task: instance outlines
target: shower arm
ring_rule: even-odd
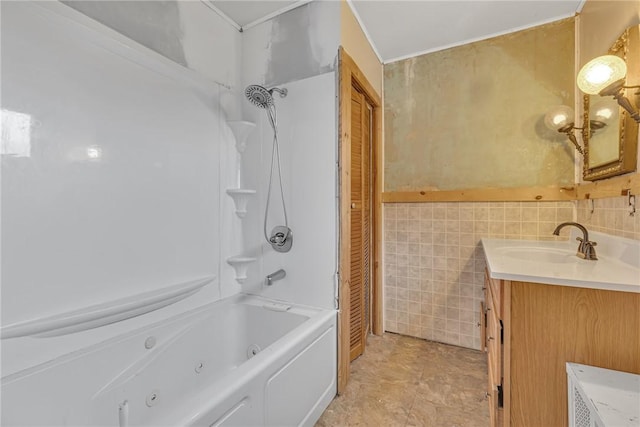
[[[277,87],[274,87],[268,90],[271,95],[274,91],[278,93],[281,98],[285,98],[287,96],[288,92],[289,91],[285,88],[282,89]]]

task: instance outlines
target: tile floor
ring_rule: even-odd
[[[391,426],[484,427],[489,426],[488,405],[484,397],[487,382],[486,355],[482,352],[395,334],[386,333],[382,336],[370,336],[366,353],[352,363],[350,382],[342,395],[334,399],[315,427],[354,426]]]

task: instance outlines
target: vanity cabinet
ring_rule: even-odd
[[[568,426],[566,362],[571,362],[640,374],[640,293],[607,290],[493,279],[487,273],[485,290],[486,318],[486,348],[488,355],[488,398],[492,426],[532,427],[539,426]]]
[[[485,283],[484,287],[485,297],[485,306],[484,315],[485,333],[483,334],[485,346],[487,352],[488,370],[487,399],[489,403],[490,427],[501,425],[503,416],[503,397],[502,393],[503,371],[503,334],[501,320],[501,309],[502,281],[490,279],[488,272],[485,276]]]

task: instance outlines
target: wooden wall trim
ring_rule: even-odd
[[[370,103],[377,107],[382,107],[381,97],[375,89],[366,78],[365,74],[363,73],[355,62],[349,55],[347,51],[342,46],[338,49],[342,52],[341,62],[342,66],[348,68],[353,81],[363,90]]]
[[[382,105],[380,104],[374,111],[373,160],[373,179],[374,183],[373,204],[374,247],[373,248],[373,263],[374,267],[373,278],[373,323],[372,333],[376,335],[382,335],[384,332],[383,317],[383,271],[382,267],[383,261],[382,253],[383,243],[382,197],[383,179],[382,173],[384,169],[383,149],[382,126],[383,120]]]
[[[565,187],[552,186],[546,187],[491,188],[484,188],[440,191],[436,190],[412,191],[394,191],[382,193],[382,203],[409,203],[432,202],[489,202],[512,201],[567,201],[604,198],[622,196],[629,194],[640,195],[640,173],[635,173],[593,182],[587,182]]]
[[[622,196],[630,193],[635,195],[640,194],[640,173],[634,173],[636,174],[625,175],[604,180],[580,184],[577,189],[577,199],[591,199]]]
[[[576,199],[576,187],[522,187],[520,188],[492,188],[437,191],[383,192],[382,197],[383,203],[408,203],[431,202],[444,202],[515,201],[563,201]]]
[[[349,307],[350,295],[349,277],[350,265],[350,218],[351,214],[348,205],[351,190],[350,167],[351,158],[350,147],[351,123],[350,119],[351,113],[351,74],[348,60],[345,64],[345,55],[341,48],[338,55],[339,63],[339,165],[340,187],[340,202],[339,285],[338,338],[338,378],[337,391],[339,395],[345,390],[349,377],[349,327],[350,311]]]

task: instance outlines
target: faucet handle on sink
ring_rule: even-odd
[[[577,237],[576,240],[580,242],[577,254],[577,256],[583,259],[590,260],[597,260],[596,252],[594,246],[597,246],[597,242],[586,240],[580,237]]]
[[[597,246],[597,242],[593,241],[586,241],[586,244],[590,244],[592,246]],[[583,238],[579,237],[576,237],[576,241],[578,241],[582,243],[584,242]]]

